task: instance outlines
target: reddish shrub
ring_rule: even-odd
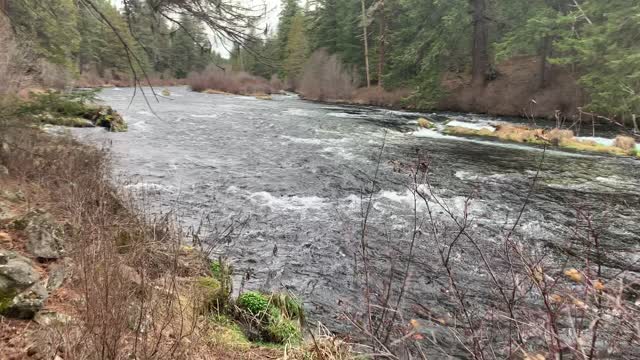
[[[251,95],[270,94],[274,92],[272,85],[264,78],[251,75],[245,72],[235,72],[228,70],[223,70],[209,66],[206,70],[200,73],[190,73],[185,83],[190,86],[192,90],[202,92],[206,90],[215,90],[230,93],[246,95]]]
[[[350,100],[357,86],[358,81],[351,71],[344,66],[339,58],[335,55],[329,55],[325,50],[321,49],[313,53],[311,57],[305,66],[303,72],[297,91],[304,97],[309,99],[322,101],[329,100]]]

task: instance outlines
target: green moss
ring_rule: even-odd
[[[203,302],[202,307],[203,311],[208,312],[217,309],[223,309],[229,301],[228,294],[224,292],[219,281],[217,279],[210,277],[202,277],[198,279],[197,284],[202,296]]]
[[[14,297],[18,294],[15,290],[7,290],[5,291],[0,291],[0,314],[5,314],[6,311],[12,306]]]
[[[291,320],[280,319],[279,321],[275,321],[269,324],[266,329],[266,339],[271,342],[283,344],[292,343],[299,343],[302,339],[300,328]]]
[[[265,295],[261,293],[252,291],[241,294],[238,298],[237,303],[238,307],[249,312],[251,315],[258,316],[269,313],[270,305],[269,298]]]

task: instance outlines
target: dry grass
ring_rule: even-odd
[[[22,188],[29,204],[36,204],[66,222],[65,245],[70,266],[68,273],[73,274],[65,286],[64,307],[77,321],[61,328],[44,329],[38,330],[37,352],[45,355],[57,353],[65,359],[122,359],[131,357],[164,359],[195,358],[207,351],[198,315],[194,310],[197,297],[183,295],[193,293],[191,280],[179,276],[186,272],[206,272],[207,263],[196,255],[183,253],[179,233],[168,218],[152,219],[132,207],[110,181],[109,161],[104,151],[81,145],[65,137],[53,137],[33,129],[12,128],[1,133],[2,141],[10,145],[11,152],[2,154],[0,160],[20,183],[30,185]],[[185,259],[189,259],[188,269],[184,269]],[[57,306],[54,299],[48,306]]]
[[[508,124],[501,124],[497,126],[495,131],[484,129],[479,130],[462,127],[447,127],[444,132],[450,135],[491,137],[513,142],[535,144],[541,145],[548,144],[571,150],[609,154],[617,156],[631,156],[636,155],[635,142],[634,138],[623,136],[618,136],[614,146],[606,146],[590,140],[581,140],[575,137],[571,130],[553,129],[549,130],[528,128],[524,126],[519,126]]]
[[[562,141],[567,139],[571,139],[575,137],[574,132],[571,130],[556,129],[552,129],[548,131],[545,131],[544,134],[545,138],[549,140],[554,144],[558,144]]]
[[[621,149],[628,151],[635,151],[636,145],[636,141],[633,137],[621,135],[615,138],[614,145],[615,146]]]
[[[227,93],[246,95],[265,95],[275,93],[282,89],[274,87],[282,84],[275,78],[270,82],[263,78],[251,75],[244,72],[234,72],[230,70],[224,71],[216,67],[211,66],[201,73],[190,73],[185,83],[190,86],[193,91],[204,92],[211,90]]]
[[[560,142],[559,146],[563,148],[579,151],[602,153],[619,156],[626,156],[631,155],[630,151],[622,149],[616,146],[608,146],[600,144],[594,141],[588,140],[579,140],[575,138],[570,139],[564,139]]]
[[[506,124],[502,124],[497,126],[494,135],[499,138],[505,140],[517,142],[524,142],[535,143],[539,142],[542,138],[543,134],[543,129],[532,129],[522,126],[518,126]]]

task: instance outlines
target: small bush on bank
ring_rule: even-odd
[[[270,307],[270,303],[269,299],[266,295],[256,292],[251,291],[244,293],[238,297],[237,302],[238,307],[242,309],[247,311],[254,316],[262,316],[267,313]]]
[[[250,326],[255,328],[260,335],[260,338],[266,341],[280,344],[284,344],[297,342],[302,339],[301,330],[304,320],[304,311],[301,304],[294,298],[286,294],[274,294],[268,295],[258,292],[252,291],[241,294],[237,301],[238,308],[248,313],[252,319],[245,319],[250,322]]]

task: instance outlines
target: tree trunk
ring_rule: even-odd
[[[368,34],[367,27],[367,20],[366,11],[365,0],[361,0],[362,12],[363,32],[364,48],[364,52],[365,68],[366,74],[367,88],[369,88],[371,84],[370,76],[369,59],[368,39],[367,32]]]
[[[483,86],[486,81],[486,75],[488,71],[489,64],[488,43],[488,22],[486,16],[486,0],[471,0],[473,7],[473,35],[472,58],[472,82],[473,86]]]
[[[544,89],[548,84],[548,72],[549,68],[547,58],[551,55],[552,43],[553,40],[551,36],[545,36],[542,41],[540,63],[540,77],[539,88]]]
[[[386,38],[386,32],[387,28],[386,17],[384,10],[384,1],[382,1],[380,10],[380,26],[379,33],[380,31],[379,50],[378,73],[378,86],[381,87],[383,86],[383,75],[385,62],[386,50],[385,46]]]

